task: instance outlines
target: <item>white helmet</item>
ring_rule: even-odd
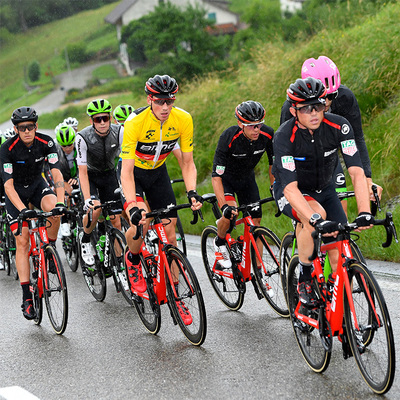
[[[13,128],[9,128],[4,131],[3,136],[7,139],[11,137],[15,136],[15,130]]]
[[[64,125],[68,125],[74,127],[72,128],[77,128],[78,126],[78,120],[76,118],[72,117],[68,117],[64,119],[63,124]]]

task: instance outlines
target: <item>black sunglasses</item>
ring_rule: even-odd
[[[104,115],[106,116],[98,116],[92,117],[93,121],[96,123],[101,123],[102,121],[106,122],[110,121],[110,116],[108,115]]]
[[[331,93],[327,95],[326,94],[326,99],[330,100],[331,101],[337,98],[338,96],[338,91],[336,91]]]
[[[297,110],[302,114],[311,114],[314,109],[316,112],[320,112],[325,110],[325,105],[323,104],[310,104],[312,105],[308,105],[301,107],[295,107],[293,108]]]

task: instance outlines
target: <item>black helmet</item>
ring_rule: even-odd
[[[258,102],[252,100],[243,102],[236,107],[235,111],[235,115],[237,119],[243,123],[253,123],[263,121],[266,113],[264,107]]]
[[[165,98],[169,98],[174,99],[175,95],[178,91],[178,85],[175,79],[170,77],[169,75],[165,75],[161,76],[156,74],[154,77],[148,79],[145,86],[145,91],[147,95],[153,96],[161,99]]]
[[[38,116],[35,110],[31,107],[27,107],[23,106],[25,107],[21,107],[14,110],[11,117],[11,120],[14,125],[16,125],[21,122],[32,121],[36,123],[38,119]]]
[[[316,104],[320,103],[325,104],[325,98],[327,91],[323,83],[319,80],[312,77],[308,77],[304,79],[297,79],[295,83],[292,83],[287,90],[287,100],[293,105],[300,103],[309,104]]]

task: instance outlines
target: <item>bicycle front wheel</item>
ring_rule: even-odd
[[[299,273],[299,259],[296,254],[291,260],[289,264],[288,273],[287,285],[288,301],[291,320],[295,336],[301,352],[306,362],[313,371],[318,373],[322,373],[328,368],[331,356],[331,353],[325,349],[320,336],[319,330],[295,317],[295,311],[299,303],[299,298],[297,289]],[[319,309],[311,309],[309,310],[300,308],[299,312],[306,314],[313,319],[318,320],[318,315]],[[313,282],[315,293],[319,293]]]
[[[297,253],[296,244],[296,240],[294,232],[290,231],[284,235],[282,239],[281,244],[279,255],[279,259],[281,278],[282,287],[285,294],[285,297],[287,301],[287,276],[288,268],[291,258]]]
[[[279,252],[281,243],[276,235],[270,229],[263,227],[257,227],[253,234],[261,259],[257,255],[255,250],[252,245],[251,252],[251,257],[255,279],[262,294],[277,314],[288,319],[289,313],[287,306],[285,292],[282,286],[279,261]]]
[[[113,272],[114,276],[114,280],[118,291],[120,291],[125,299],[129,305],[133,305],[129,283],[128,278],[126,272],[124,262],[124,253],[126,244],[126,240],[125,235],[121,233],[118,229],[113,229],[113,230],[110,236],[110,255],[111,265]]]
[[[75,235],[77,231],[74,226],[71,226],[71,235],[68,237],[62,237],[62,245],[68,265],[72,272],[76,272],[78,268],[79,264],[79,260],[78,243],[77,238]]]
[[[207,326],[205,305],[199,283],[195,274],[187,258],[178,248],[170,247],[167,251],[168,266],[170,270],[172,280],[167,278],[168,303],[175,320],[190,343],[194,345],[199,346],[203,343],[206,337]]]
[[[216,260],[214,245],[214,241],[217,236],[217,228],[213,226],[207,226],[203,231],[201,237],[201,249],[203,262],[207,275],[214,290],[218,297],[227,308],[231,310],[236,311],[242,307],[244,300],[244,291],[239,290],[233,277],[232,268],[222,270],[218,269],[219,265]]]
[[[388,310],[383,295],[377,282],[373,275],[364,265],[357,263],[352,263],[349,269],[349,278],[351,290],[351,301],[345,294],[344,301],[345,320],[350,346],[359,369],[368,386],[377,394],[384,394],[390,389],[393,383],[395,372],[395,347],[392,327]]]
[[[60,335],[65,331],[67,325],[68,315],[68,300],[67,285],[64,270],[59,256],[55,248],[51,245],[47,245],[44,249],[44,286],[44,297],[49,318],[55,332]]]
[[[140,255],[142,270],[145,281],[146,279],[147,286],[146,290],[142,295],[132,294],[132,300],[139,317],[146,328],[151,334],[155,335],[159,332],[161,325],[161,312],[159,303],[153,289],[153,283],[151,271],[141,254]],[[127,246],[125,251],[129,251]],[[125,263],[125,270],[127,270]]]

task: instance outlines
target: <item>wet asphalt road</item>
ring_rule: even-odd
[[[66,399],[246,399],[284,399],[301,398],[308,392],[307,398],[314,399],[372,399],[377,398],[363,381],[353,359],[343,360],[340,344],[336,341],[328,371],[320,375],[311,371],[305,363],[298,349],[289,320],[278,317],[264,300],[258,300],[249,282],[243,307],[238,313],[227,310],[212,291],[203,267],[198,244],[193,244],[189,250],[189,257],[197,273],[202,288],[207,310],[208,332],[205,342],[200,348],[192,346],[185,338],[178,327],[173,325],[167,306],[162,306],[162,325],[157,337],[147,333],[135,312],[115,290],[112,281],[108,279],[108,294],[103,304],[96,302],[85,285],[80,269],[75,273],[66,269],[69,298],[69,319],[64,336],[56,336],[45,313],[40,327],[22,318],[20,308],[21,292],[18,284],[0,270],[0,399],[5,398],[6,388],[17,393],[22,388],[43,400]],[[379,274],[377,276],[389,307],[397,346],[396,353],[399,361],[400,314],[397,307],[400,291],[399,266],[393,265],[393,273]],[[393,387],[385,399],[400,399],[400,386],[399,367]],[[19,395],[18,400],[29,399]]]

